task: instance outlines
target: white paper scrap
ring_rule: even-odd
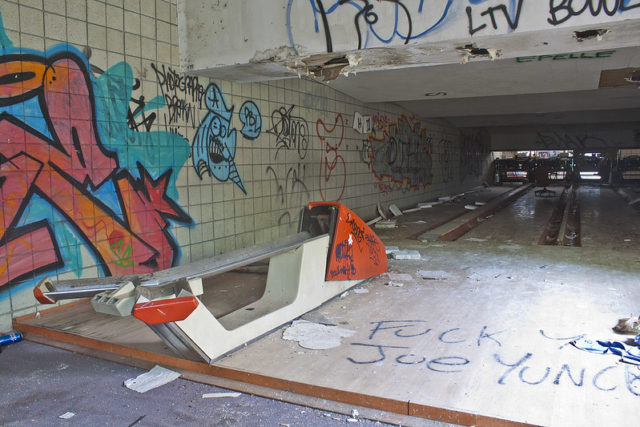
[[[75,416],[75,413],[71,412],[67,412],[59,416],[59,418],[64,419],[69,419]]]
[[[135,378],[131,378],[124,381],[124,385],[130,389],[142,393],[161,386],[177,379],[181,374],[178,372],[173,371],[157,365],[154,368],[147,372],[142,374]]]

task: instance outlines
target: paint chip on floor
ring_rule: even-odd
[[[337,347],[341,345],[341,338],[345,337],[349,337],[355,334],[355,331],[335,326],[330,326],[309,322],[302,320],[298,320],[293,322],[291,326],[285,329],[283,332],[282,338],[286,340],[297,341],[300,346],[308,349],[317,350],[333,348]]]

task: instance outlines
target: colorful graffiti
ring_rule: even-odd
[[[406,185],[409,189],[416,190],[423,188],[431,184],[432,180],[432,160],[430,146],[431,138],[418,120],[402,115],[398,117],[396,122],[390,122],[386,116],[374,115],[374,131],[369,136],[370,147],[369,152],[370,159],[369,163],[372,172],[379,181],[387,180],[398,185]]]
[[[16,49],[3,42],[0,69],[0,287],[8,287],[29,279],[37,280],[39,275],[73,271],[80,277],[88,253],[103,275],[117,275],[149,272],[175,265],[179,257],[179,248],[170,232],[171,221],[188,224],[193,221],[174,200],[177,194],[175,183],[177,174],[189,155],[189,142],[168,132],[137,132],[130,129],[127,115],[134,81],[130,67],[123,63],[114,66],[97,79],[92,77],[87,59],[72,46],[63,45],[50,49],[45,53]]]
[[[206,90],[204,98],[208,112],[199,125],[192,147],[193,166],[201,180],[206,173],[223,182],[230,180],[238,186],[246,196],[247,192],[238,171],[235,162],[237,130],[232,127],[231,121],[234,107],[229,108],[219,87],[215,83],[210,83]],[[240,119],[243,124],[241,134],[248,139],[255,139],[260,135],[262,122],[257,106],[252,102],[248,101],[243,104],[240,113]]]

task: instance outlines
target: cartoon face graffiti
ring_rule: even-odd
[[[243,184],[235,164],[236,140],[236,129],[231,129],[231,119],[234,107],[228,108],[218,86],[212,83],[208,86],[205,96],[205,103],[209,111],[201,122],[193,142],[192,152],[195,171],[201,179],[206,172],[221,181],[232,180],[246,195],[247,192]]]

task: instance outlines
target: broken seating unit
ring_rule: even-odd
[[[57,281],[46,278],[35,287],[34,294],[40,303],[52,303],[64,299],[90,297],[92,306],[97,312],[120,316],[132,315],[145,323],[175,352],[185,358],[211,363],[227,353],[302,315],[364,280],[387,271],[385,247],[375,233],[357,216],[343,205],[333,202],[313,202],[302,210],[298,233],[274,241],[150,274]],[[199,297],[204,293],[203,278],[210,278],[269,258],[266,286],[262,298],[217,319]]]

